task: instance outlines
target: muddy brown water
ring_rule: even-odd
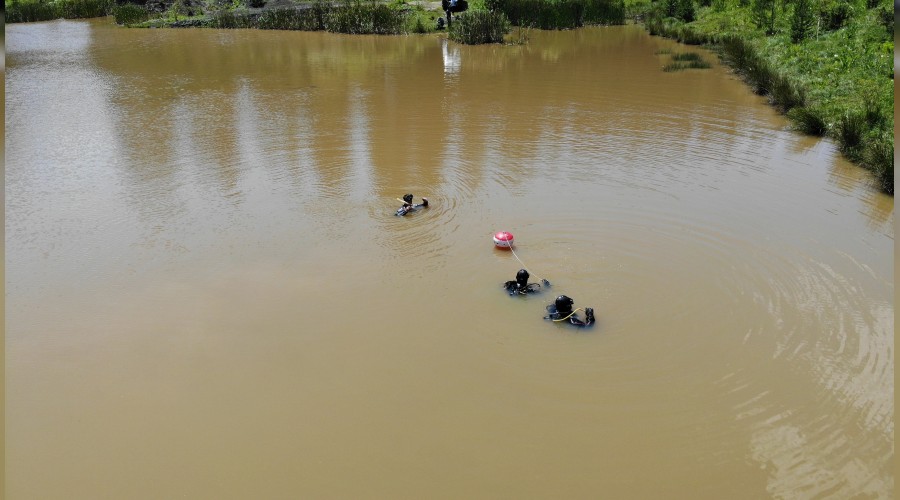
[[[831,143],[789,132],[787,121],[715,61],[711,70],[664,73],[669,51],[691,50],[632,26],[531,33],[527,46],[459,46],[435,36],[376,37],[294,32],[119,29],[106,19],[9,25],[6,32],[6,498],[832,498],[893,497],[894,369],[893,199],[877,192],[868,174],[843,160]],[[554,285],[539,295],[511,299],[499,287],[522,267],[510,253],[493,248],[491,234],[511,230],[521,262]],[[598,323],[586,332],[542,320],[545,305],[562,293],[597,311]],[[432,207],[402,219],[392,215],[406,192],[431,198]]]

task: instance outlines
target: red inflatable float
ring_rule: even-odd
[[[499,248],[511,248],[513,244],[514,238],[512,234],[505,231],[501,231],[494,234],[493,239],[495,245]]]

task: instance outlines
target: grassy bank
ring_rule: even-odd
[[[808,0],[702,0],[698,3],[688,0],[659,0],[655,2],[632,1],[625,8],[637,19],[642,20],[651,34],[669,37],[688,44],[706,44],[719,51],[724,61],[734,68],[757,93],[768,97],[771,103],[788,116],[796,130],[804,133],[829,136],[834,139],[846,157],[872,171],[884,191],[893,194],[893,104],[893,4],[884,0],[823,0],[815,4]]]

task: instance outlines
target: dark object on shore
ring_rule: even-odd
[[[427,208],[429,204],[428,199],[423,197],[421,204],[413,204],[413,194],[405,194],[402,200],[403,204],[397,211],[395,215],[400,216],[404,216],[410,212],[416,210]]]
[[[548,305],[547,310],[549,314],[543,318],[556,322],[560,322],[564,321],[576,326],[583,327],[592,325],[595,321],[593,308],[584,308],[585,320],[583,321],[575,315],[579,309],[572,310],[573,300],[565,295],[560,295],[555,300],[554,304]]]
[[[468,4],[467,0],[441,0],[442,9],[446,13],[447,25],[448,29],[452,23],[452,13],[460,13],[468,10]]]
[[[436,29],[439,30],[443,30],[445,27],[445,23],[446,25],[445,18],[441,17],[437,19],[436,24]]]
[[[526,269],[520,269],[517,273],[515,281],[508,281],[504,283],[503,287],[508,291],[509,295],[525,295],[529,293],[535,293],[540,291],[541,285],[537,283],[527,283],[530,275]]]

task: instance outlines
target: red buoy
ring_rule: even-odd
[[[513,244],[514,238],[512,234],[505,231],[501,231],[494,234],[493,239],[495,245],[499,248],[511,248]]]

